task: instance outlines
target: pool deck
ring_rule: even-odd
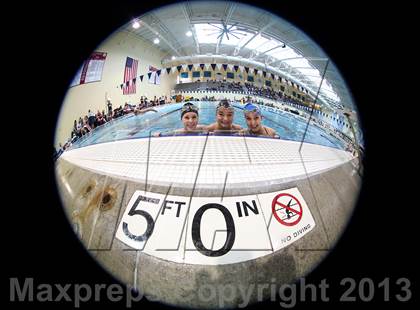
[[[270,283],[274,278],[277,284],[289,283],[311,271],[332,249],[344,230],[351,216],[361,186],[361,179],[358,173],[358,159],[343,151],[305,143],[299,153],[299,142],[238,137],[210,137],[186,137],[127,140],[104,144],[100,144],[65,152],[55,165],[58,186],[66,212],[82,241],[92,255],[108,270],[124,283],[128,283],[142,290],[146,296],[183,307],[217,308],[217,299],[205,302],[197,296],[197,287],[207,284],[222,285],[226,284],[247,285],[254,283]],[[230,196],[262,193],[297,187],[306,202],[316,223],[315,228],[296,242],[272,254],[235,264],[219,265],[196,265],[177,263],[157,258],[131,248],[115,237],[115,231],[132,196],[138,190],[175,195],[194,196]],[[241,297],[237,294],[225,307],[234,307],[241,303]],[[252,292],[251,301],[257,300],[257,292]]]
[[[160,193],[166,193],[168,187],[172,186],[176,194],[185,195],[191,195],[191,189],[201,190],[201,195],[210,196],[219,196],[223,190],[227,196],[238,194],[242,195],[260,193],[277,187],[282,184],[326,171],[354,159],[350,153],[333,148],[312,144],[304,143],[299,153],[300,142],[276,139],[232,136],[177,136],[167,137],[134,139],[98,144],[65,152],[60,159],[99,174],[104,174],[152,186]]]

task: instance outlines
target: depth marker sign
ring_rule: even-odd
[[[189,197],[158,194],[149,192],[136,191],[131,198],[123,215],[116,233],[116,238],[133,248],[155,257],[179,263],[194,264],[219,265],[242,262],[271,254],[287,246],[301,238],[315,227],[315,223],[308,206],[297,188],[292,188],[287,190],[263,194],[225,197],[221,203],[220,197],[193,197],[189,206]]]

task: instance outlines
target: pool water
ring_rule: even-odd
[[[183,127],[180,114],[180,109],[184,103],[177,103],[154,107],[159,112],[148,112],[144,114],[136,115],[132,114],[124,116],[107,123],[81,138],[74,143],[72,148],[76,148],[94,144],[127,139],[143,138],[158,132],[164,133]],[[286,140],[301,141],[307,124],[307,120],[294,114],[270,107],[261,106],[263,118],[263,125],[273,128],[282,139]],[[340,149],[346,149],[343,142],[311,122],[307,131],[304,142],[309,143],[317,144]],[[217,102],[208,102],[202,101],[193,103],[199,108],[199,124],[207,125],[215,122]],[[246,122],[241,107],[241,103],[235,103],[234,123],[242,126],[243,128],[247,128]]]

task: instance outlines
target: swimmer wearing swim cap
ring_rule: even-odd
[[[182,106],[181,111],[181,119],[183,123],[184,127],[184,128],[176,130],[175,132],[178,133],[185,133],[202,132],[205,126],[203,125],[198,125],[199,117],[198,109],[193,103],[189,102],[187,102]]]
[[[265,136],[275,138],[279,138],[275,130],[269,127],[262,125],[262,121],[263,117],[260,108],[256,105],[252,103],[247,103],[244,107],[244,114],[248,129],[241,130],[240,134],[246,135],[257,136]]]
[[[207,126],[206,129],[211,132],[219,131],[220,132],[231,132],[240,130],[242,129],[241,125],[233,124],[234,108],[227,99],[225,99],[220,101],[216,109],[216,122]]]

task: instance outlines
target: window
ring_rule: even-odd
[[[188,72],[181,72],[181,76],[180,74],[181,78],[188,78]]]
[[[205,74],[202,76],[207,77],[211,77],[211,71],[204,71],[203,73]]]
[[[271,85],[271,81],[267,80],[265,81],[265,85],[271,87],[272,83]]]
[[[284,92],[285,91],[285,87],[284,86],[280,86],[281,91]]]
[[[248,74],[247,81],[252,82],[254,82],[254,77],[249,75]]]
[[[200,76],[200,72],[198,71],[193,71],[192,73],[192,77],[195,78],[199,78]]]
[[[230,79],[234,79],[234,73],[230,72],[227,72],[227,78]]]

